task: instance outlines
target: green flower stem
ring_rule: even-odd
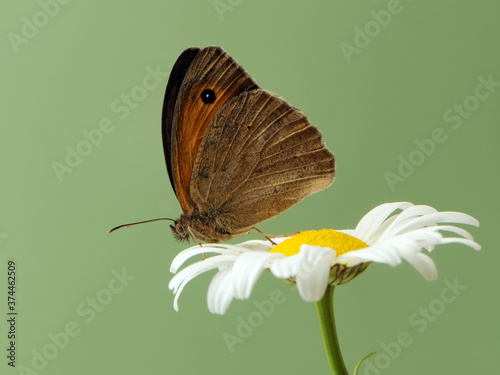
[[[334,286],[328,285],[327,289],[322,299],[315,303],[320,324],[325,348],[332,374],[337,375],[348,375],[348,372],[343,361],[338,341],[333,310],[333,304]]]

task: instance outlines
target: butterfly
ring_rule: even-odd
[[[166,89],[162,114],[162,138],[167,169],[171,184],[184,214],[170,226],[176,239],[182,241],[192,238],[197,241],[216,242],[246,234],[259,223],[273,217],[286,210],[307,196],[324,189],[333,183],[335,171],[334,155],[322,144],[321,134],[302,112],[271,92],[260,88],[244,69],[220,47],[211,46],[203,48],[191,47],[182,52],[173,66]]]

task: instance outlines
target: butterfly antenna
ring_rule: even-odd
[[[126,224],[120,225],[110,230],[109,233],[111,233],[114,231],[123,227],[125,227],[127,228],[134,225],[152,222],[163,220],[166,220],[175,221],[174,219],[166,218],[156,218],[158,219],[154,219],[143,221]]]

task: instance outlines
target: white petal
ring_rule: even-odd
[[[171,289],[175,295],[173,304],[176,311],[178,311],[178,300],[183,289],[187,283],[197,276],[203,273],[216,268],[224,267],[233,263],[236,257],[232,256],[229,256],[219,255],[221,256],[212,257],[190,265],[174,276],[169,283],[169,289]]]
[[[360,239],[369,244],[371,237],[379,228],[382,223],[395,211],[399,209],[403,210],[414,205],[408,202],[396,202],[394,203],[388,203],[380,205],[376,207],[366,214],[360,221],[357,226],[355,230],[355,237]]]
[[[404,210],[399,214],[394,216],[394,220],[392,222],[381,234],[377,239],[377,242],[383,241],[384,239],[392,237],[403,226],[409,221],[416,217],[433,213],[438,212],[433,207],[422,205],[415,206],[411,206]]]
[[[303,299],[308,302],[317,301],[323,297],[327,286],[330,272],[330,266],[336,254],[333,249],[318,246],[302,245],[300,251],[302,255],[302,261],[297,274],[296,279],[298,292]]]
[[[433,226],[439,223],[443,223],[445,222],[449,223],[466,224],[470,225],[479,226],[479,222],[471,216],[463,213],[457,212],[436,212],[419,217],[414,219],[407,222],[403,225],[399,226],[393,233],[393,235],[398,234],[406,233],[412,230],[419,229],[428,226]]]
[[[411,255],[405,256],[404,259],[414,267],[425,279],[429,281],[437,279],[437,268],[433,260],[427,255],[420,252],[418,252]]]
[[[439,243],[442,239],[442,235],[437,232],[426,229],[424,230],[414,231],[405,235],[397,236],[375,245],[363,249],[351,251],[341,255],[334,262],[352,266],[367,261],[387,264],[393,266],[401,264],[402,254],[409,254],[420,251],[424,246],[433,245]]]
[[[237,245],[231,245],[239,248],[243,252],[248,250],[249,251],[268,251],[275,246],[268,241],[260,240],[250,240]],[[282,241],[286,239],[287,238],[283,238]],[[274,238],[273,240],[275,242],[276,242]]]
[[[284,254],[276,253],[272,253],[254,252],[250,251],[243,254],[236,260],[232,272],[231,283],[234,287],[234,293],[236,298],[241,299],[248,299],[256,282],[263,270],[270,267],[270,263],[275,259],[281,258]]]
[[[342,254],[334,260],[334,263],[343,264],[349,266],[353,266],[368,261],[388,264],[394,266],[400,264],[401,260],[396,247],[386,242],[386,243],[377,245],[362,249],[352,251]]]
[[[477,243],[474,241],[461,238],[450,237],[446,238],[442,238],[444,239],[440,242],[444,244],[449,243],[460,243],[470,247],[477,251],[481,249],[481,246]]]
[[[439,232],[438,227],[427,227],[425,228],[418,229],[407,233],[390,238],[385,242],[391,242],[401,240],[408,240],[413,241],[418,248],[440,244],[444,236]]]
[[[191,274],[195,274],[198,275],[213,269],[225,266],[225,265],[233,263],[237,258],[236,256],[232,255],[225,255],[221,256],[216,256],[208,258],[192,264],[188,266],[175,275],[174,276],[169,283],[169,289],[173,290],[176,294],[177,289],[184,279],[190,277]]]
[[[372,234],[369,240],[369,244],[367,241],[367,244],[372,245],[378,243],[379,241],[380,243],[383,238],[386,231],[398,217],[400,215],[393,215],[380,224],[379,228]]]
[[[202,246],[197,245],[184,250],[179,253],[173,260],[170,268],[170,272],[176,273],[179,268],[190,258],[197,255],[209,253],[214,253],[230,255],[231,254],[237,254],[241,253],[241,249],[234,245],[227,244],[205,244]]]
[[[453,226],[445,225],[441,225],[439,226],[434,226],[428,227],[426,228],[442,231],[446,231],[455,233],[467,239],[472,240],[473,240],[473,236],[467,231],[461,228]]]
[[[299,268],[301,259],[303,255],[301,253],[291,256],[285,256],[282,258],[274,260],[271,265],[269,269],[277,278],[286,279],[296,276]]]
[[[209,286],[207,294],[207,302],[208,308],[211,313],[218,314],[224,314],[227,310],[234,297],[234,289],[230,281],[232,268],[227,268],[217,273],[212,280]]]

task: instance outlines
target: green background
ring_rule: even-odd
[[[45,22],[39,2],[3,2],[0,6],[1,63],[0,220],[1,374],[171,374],[325,374],[329,372],[313,304],[303,302],[294,290],[265,272],[248,301],[234,301],[224,317],[208,313],[205,294],[213,272],[193,280],[181,295],[179,313],[172,309],[173,295],[168,289],[170,261],[186,245],[175,242],[165,221],[107,234],[111,227],[134,220],[180,216],[180,208],[171,189],[165,167],[160,132],[160,120],[166,77],[123,118],[110,105],[141,84],[149,66],[168,74],[178,55],[188,46],[220,45],[245,67],[260,86],[274,92],[301,108],[323,133],[326,144],[336,154],[338,170],[335,184],[260,226],[261,231],[277,234],[315,228],[352,228],[366,212],[380,203],[403,200],[469,213],[480,220],[481,228],[469,228],[483,248],[479,253],[460,245],[443,245],[432,254],[440,272],[438,281],[427,282],[407,264],[395,268],[373,264],[363,276],[336,290],[336,313],[340,342],[348,368],[352,370],[359,359],[375,349],[379,353],[360,374],[462,374],[495,372],[498,365],[498,246],[494,238],[498,215],[500,88],[494,86],[487,99],[473,101],[480,76],[500,82],[498,1],[402,1],[386,26],[376,26],[374,13],[388,8],[388,1],[218,1],[229,8],[219,16],[212,1],[73,1],[53,7],[45,25],[16,49],[8,38],[14,33],[22,37],[24,19]],[[26,366],[24,371],[7,367],[7,260],[17,261],[17,365]],[[238,323],[257,310],[253,302],[269,299],[274,290],[281,290],[285,299],[231,353],[222,336],[226,332],[237,336]],[[60,181],[53,170],[53,162],[64,163],[69,150],[86,139],[82,131],[96,129],[103,118],[112,120],[112,130]],[[447,140],[419,160],[416,141],[430,138],[435,128],[442,128]],[[50,351],[50,334],[57,335],[72,321],[79,333],[55,353]],[[419,165],[390,188],[386,172],[397,174],[401,158],[408,160],[412,154]],[[478,107],[466,112],[459,128],[442,118],[448,110],[464,102]],[[373,34],[348,60],[340,47],[344,42],[355,47],[356,28]],[[109,294],[108,284],[122,268],[132,278],[120,293]],[[94,319],[82,312],[88,298],[113,296],[104,308],[94,309]],[[442,303],[441,294],[447,287],[446,280],[465,286],[452,303]],[[51,357],[42,371],[29,372],[33,358],[45,349]],[[394,342],[407,331],[411,344],[398,349]],[[421,307],[435,312],[423,319]],[[410,323],[417,313],[422,325]]]

